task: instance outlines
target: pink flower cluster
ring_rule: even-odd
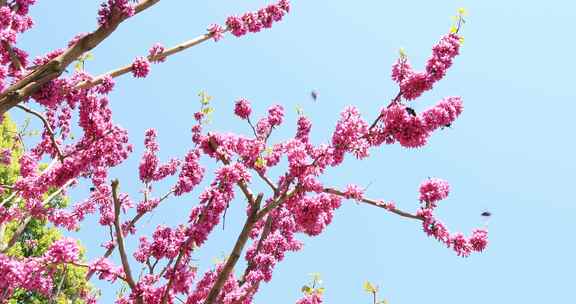
[[[459,256],[465,257],[469,256],[472,252],[482,252],[486,247],[488,243],[488,234],[486,230],[482,229],[475,229],[470,238],[466,238],[462,233],[451,233],[445,225],[441,221],[434,217],[433,212],[437,206],[437,202],[444,199],[448,196],[450,188],[449,184],[443,180],[435,178],[431,178],[422,183],[420,187],[420,201],[427,203],[417,211],[417,216],[421,217],[423,221],[423,228],[425,233],[430,236],[445,244],[448,248],[452,248]]]
[[[235,102],[235,104],[234,113],[239,117],[243,119],[248,119],[251,113],[251,107],[250,103],[247,99],[241,98]]]
[[[367,122],[363,120],[357,108],[349,105],[340,115],[340,120],[336,123],[336,128],[332,136],[332,145],[334,149],[333,155],[334,159],[333,165],[340,164],[344,159],[345,152],[353,153],[358,158],[366,158],[369,154],[368,150],[371,145],[366,137],[369,127]]]
[[[278,3],[269,5],[267,7],[260,9],[256,12],[248,12],[240,16],[229,16],[226,21],[226,25],[233,35],[239,37],[244,35],[249,32],[253,33],[258,32],[264,28],[270,28],[274,22],[282,20],[283,16],[290,11],[290,4],[288,0],[280,0]]]
[[[130,0],[108,0],[105,2],[101,3],[100,8],[98,12],[98,24],[102,26],[106,26],[113,17],[126,18],[133,16],[136,10]]]
[[[132,73],[135,78],[144,78],[149,74],[150,70],[150,63],[147,58],[143,57],[137,57],[132,64]]]
[[[195,150],[187,153],[184,160],[181,171],[179,175],[177,183],[174,189],[175,195],[178,196],[189,192],[197,185],[202,181],[204,174],[205,169],[199,165],[199,151]]]
[[[212,39],[216,42],[222,39],[223,38],[224,28],[221,26],[217,24],[212,24],[207,27],[208,32],[208,35],[212,37]]]
[[[425,145],[432,132],[442,127],[449,127],[457,117],[462,113],[463,107],[460,97],[449,97],[441,100],[439,103],[420,114],[414,114],[406,106],[399,104],[394,104],[389,107],[383,109],[381,113],[382,118],[379,127],[374,129],[372,141],[375,145],[384,142],[389,144],[398,141],[403,147],[414,148],[421,147]]]
[[[17,60],[23,68],[26,68],[28,61],[28,54],[20,48],[13,46],[17,43],[19,34],[23,33],[31,29],[34,24],[33,19],[28,15],[30,6],[35,4],[35,0],[18,0],[13,6],[5,5],[0,7],[0,41],[2,42],[0,45],[0,91],[3,91],[6,85],[11,82],[8,77],[19,79],[23,71],[19,66],[15,65],[13,58]],[[0,122],[3,120],[0,114]]]
[[[419,189],[420,195],[419,200],[425,203],[432,208],[435,208],[437,202],[444,199],[448,197],[450,189],[450,186],[447,181],[441,179],[435,178],[430,178],[421,184]]]
[[[360,187],[358,185],[350,184],[349,185],[348,184],[344,193],[344,197],[348,199],[353,199],[358,201],[362,200],[364,190]]]
[[[157,59],[154,58],[158,56],[161,54],[165,51],[165,47],[161,44],[160,43],[156,43],[149,49],[149,53],[148,58],[152,58],[149,60],[154,63],[156,63],[165,62],[166,58],[167,57],[165,57]]]
[[[451,66],[454,58],[459,54],[460,42],[460,37],[456,34],[449,34],[442,37],[438,43],[432,48],[432,55],[428,60],[426,66],[426,70],[423,72],[414,71],[405,56],[401,56],[393,66],[392,71],[392,79],[400,85],[402,96],[408,100],[412,100],[417,98],[423,93],[431,89],[435,83],[444,77],[447,69]]]
[[[322,304],[322,298],[321,294],[317,292],[313,292],[312,294],[306,295],[302,298],[297,301],[296,304]]]
[[[168,227],[158,226],[152,237],[154,239],[150,243],[146,237],[141,237],[138,249],[134,254],[135,259],[144,264],[148,258],[153,257],[158,260],[164,258],[170,259],[174,258],[178,255],[180,247],[186,240],[186,234],[183,226],[173,229]]]
[[[149,183],[153,181],[158,181],[167,177],[175,174],[180,164],[180,161],[176,159],[171,159],[168,164],[160,165],[157,154],[159,150],[159,147],[156,141],[156,131],[153,129],[148,129],[145,134],[145,142],[146,150],[142,157],[139,167],[140,180],[145,183]]]

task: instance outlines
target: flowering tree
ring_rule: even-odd
[[[364,118],[354,106],[343,109],[328,143],[315,144],[310,141],[311,120],[302,114],[297,121],[297,132],[293,137],[272,144],[270,135],[285,122],[283,105],[272,105],[265,116],[255,120],[249,100],[239,98],[235,103],[234,113],[248,124],[253,132],[246,135],[204,131],[211,109],[209,96],[202,94],[200,110],[195,114],[190,151],[186,155],[162,163],[157,156],[159,149],[154,128],[145,132],[145,151],[141,158],[138,176],[143,185],[142,198],[121,192],[119,179],[110,180],[108,172],[128,158],[132,149],[126,131],[114,122],[107,95],[114,89],[114,78],[130,73],[136,78],[147,77],[152,64],[164,62],[167,57],[204,42],[218,41],[228,34],[238,37],[270,28],[290,12],[289,0],[281,0],[256,11],[228,17],[223,25],[213,24],[201,36],[170,48],[157,44],[151,47],[147,56],[137,57],[131,64],[98,76],[89,75],[81,67],[89,52],[114,32],[118,26],[155,5],[160,0],[108,0],[103,2],[97,15],[98,27],[92,32],[77,35],[62,49],[53,50],[29,62],[27,52],[17,47],[18,35],[32,27],[33,23],[28,13],[35,0],[0,1],[0,114],[10,111],[23,110],[39,118],[44,127],[40,141],[20,157],[8,150],[1,153],[4,160],[19,162],[19,176],[11,185],[2,185],[6,198],[0,207],[0,221],[20,223],[12,237],[18,240],[20,231],[29,218],[45,220],[62,229],[75,230],[88,215],[97,214],[101,226],[110,230],[110,239],[105,242],[106,252],[100,258],[87,262],[82,261],[77,243],[68,237],[55,241],[42,256],[27,257],[8,255],[14,242],[3,244],[0,254],[0,268],[5,275],[0,277],[0,299],[4,301],[20,290],[32,291],[50,297],[54,292],[57,281],[55,269],[68,265],[85,268],[87,280],[96,276],[101,280],[126,282],[128,292],[120,295],[116,303],[173,303],[178,300],[187,303],[250,303],[263,282],[271,281],[275,265],[284,259],[286,252],[300,250],[302,246],[297,234],[319,235],[332,220],[334,210],[340,206],[343,199],[356,200],[420,223],[425,233],[441,242],[461,257],[484,250],[487,244],[487,230],[477,228],[469,236],[451,232],[434,214],[439,202],[448,196],[450,188],[446,181],[436,178],[425,180],[420,187],[420,206],[415,213],[399,210],[393,202],[365,197],[361,187],[351,184],[344,189],[337,189],[319,182],[327,168],[340,166],[347,157],[368,158],[370,149],[392,144],[414,149],[424,146],[432,133],[452,125],[463,109],[461,97],[446,97],[424,112],[418,113],[407,105],[441,80],[460,51],[462,16],[460,12],[453,28],[435,45],[423,71],[413,69],[403,51],[392,69],[392,78],[399,86],[398,94],[380,109],[374,109],[372,122]],[[192,262],[194,254],[206,241],[237,196],[246,203],[245,222],[227,258],[205,273],[198,273]],[[206,178],[210,184],[197,196],[197,203],[189,212],[189,221],[170,227],[159,225],[151,236],[140,236],[137,250],[128,252],[125,241],[136,235],[140,219],[167,201],[188,195]],[[91,187],[90,196],[60,210],[44,199],[47,193],[82,186]],[[299,303],[321,303],[323,289],[308,287]],[[154,185],[174,175],[176,180],[167,193],[155,193]],[[202,162],[213,161],[218,166],[209,176]],[[243,254],[247,265],[242,272],[233,269]],[[97,301],[91,292],[82,292],[82,300],[88,303]],[[69,136],[76,116],[80,138]],[[62,74],[75,61],[80,67],[70,75]],[[115,250],[120,258],[118,266],[108,259]],[[268,191],[254,192],[253,184],[260,182]],[[282,174],[273,177],[269,172],[272,167],[282,168]],[[147,271],[138,277],[132,270],[136,267]],[[48,167],[39,166],[40,161],[48,161]],[[23,204],[12,204],[17,199]]]
[[[56,227],[48,227],[46,219],[29,216],[22,221],[19,219],[9,220],[4,217],[0,223],[0,248],[7,248],[0,257],[4,263],[11,263],[10,259],[31,259],[45,257],[55,242],[64,240]],[[46,303],[84,303],[82,294],[92,290],[86,283],[86,269],[74,265],[62,264],[54,266],[50,269],[53,282],[53,290],[49,293],[41,293],[36,291],[19,288],[10,294],[3,294],[3,300],[9,303],[33,303],[37,304]],[[13,183],[18,179],[19,171],[18,161],[23,153],[23,139],[35,132],[27,130],[29,124],[25,124],[19,131],[9,117],[5,117],[0,126],[0,150],[2,154],[0,170],[0,184],[5,186]],[[23,208],[24,201],[16,197],[14,192],[0,190],[0,200],[2,204],[3,212],[7,209],[19,210]],[[59,192],[53,189],[46,194],[44,201],[55,209],[65,208],[69,200]],[[13,204],[17,204],[17,207],[11,208]],[[79,257],[82,258],[82,249]]]

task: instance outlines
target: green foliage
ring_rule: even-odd
[[[37,293],[19,289],[17,289],[7,303],[13,304],[20,303],[45,304],[83,304],[83,300],[78,299],[83,292],[90,292],[92,288],[85,279],[86,269],[81,267],[66,265],[60,265],[55,269],[54,282],[54,297],[51,299]],[[62,236],[58,229],[48,226],[47,220],[32,219],[13,245],[5,254],[14,258],[41,257],[51,245]],[[0,128],[0,148],[12,150],[12,160],[10,165],[0,165],[0,185],[11,185],[17,180],[19,173],[18,160],[23,153],[22,137],[28,134],[21,132],[6,114]],[[13,236],[15,232],[21,224],[18,220],[0,226],[0,247],[4,247]],[[57,194],[49,203],[57,208],[63,208],[67,206],[68,198]],[[7,207],[16,204],[23,207],[25,203],[19,199],[15,199],[6,203]],[[0,196],[0,201],[4,202],[12,193],[8,188]],[[84,249],[81,249],[81,258],[84,254]],[[52,189],[45,197],[56,190]]]

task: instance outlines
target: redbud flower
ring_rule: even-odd
[[[354,199],[358,201],[362,199],[364,190],[358,186],[353,184],[348,184],[344,193],[344,197],[345,197],[348,199]]]
[[[481,252],[487,247],[488,241],[488,234],[487,230],[481,229],[478,229],[474,230],[472,235],[469,240],[469,242],[472,246],[472,250],[479,252]]]
[[[268,121],[272,127],[277,126],[278,126],[282,123],[284,114],[284,110],[282,106],[280,105],[274,105],[268,109]]]
[[[220,25],[216,24],[212,24],[206,29],[208,30],[208,34],[212,37],[215,42],[216,42],[223,38],[223,34],[224,30]]]
[[[248,119],[251,113],[251,107],[250,103],[247,99],[241,98],[236,101],[235,106],[234,113],[238,116],[243,119]]]
[[[235,36],[239,37],[244,35],[248,32],[241,18],[237,16],[229,16],[226,21],[227,28],[228,27],[231,31],[231,33]]]
[[[149,60],[154,63],[164,62],[165,61],[167,57],[157,58],[156,57],[163,53],[165,51],[165,47],[159,43],[155,43],[149,50],[149,53],[148,57],[152,59]]]
[[[150,64],[147,58],[143,57],[139,57],[135,59],[135,60],[132,64],[132,73],[134,77],[139,78],[143,78],[147,76],[150,70]]]
[[[450,189],[448,182],[444,180],[436,178],[432,178],[425,181],[421,184],[419,190],[420,194],[419,201],[429,203],[431,208],[433,208],[436,206],[435,203],[446,198],[448,196]]]

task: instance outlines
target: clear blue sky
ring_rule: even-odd
[[[330,171],[324,183],[340,187],[350,182],[369,186],[367,196],[395,201],[403,209],[416,210],[418,184],[430,175],[449,179],[453,190],[448,200],[442,202],[439,214],[451,229],[467,232],[483,223],[479,214],[486,209],[494,214],[489,224],[490,245],[486,253],[462,259],[422,233],[418,223],[402,219],[375,208],[346,200],[327,231],[315,239],[305,239],[305,250],[289,255],[277,268],[273,282],[263,286],[256,303],[294,303],[311,271],[323,274],[326,303],[370,303],[370,297],[361,290],[364,279],[377,283],[390,303],[572,303],[576,269],[574,236],[576,204],[573,192],[576,170],[573,115],[576,110],[574,83],[576,45],[572,40],[576,7],[571,1],[415,1],[293,1],[293,12],[270,30],[238,39],[230,36],[217,43],[209,42],[168,59],[165,64],[153,66],[151,76],[143,80],[121,77],[111,99],[116,121],[128,129],[137,152],[111,175],[121,179],[122,188],[138,200],[137,166],[142,149],[143,131],[150,127],[158,128],[162,159],[183,155],[189,147],[193,112],[197,110],[197,92],[205,90],[214,97],[215,114],[212,129],[245,132],[250,130],[231,115],[235,97],[248,97],[259,114],[276,101],[287,108],[287,124],[273,139],[279,140],[293,133],[296,114],[294,107],[299,103],[314,122],[313,141],[327,141],[339,112],[347,105],[356,104],[370,119],[398,90],[390,78],[390,68],[400,47],[404,47],[415,67],[422,68],[433,44],[450,28],[450,18],[458,7],[466,7],[470,14],[463,33],[466,38],[463,50],[445,79],[413,106],[418,110],[429,106],[444,96],[462,95],[466,110],[452,128],[435,134],[423,150],[405,150],[391,145],[373,151],[370,160],[346,162],[345,166]],[[87,70],[95,75],[131,62],[134,57],[144,55],[156,41],[170,46],[203,33],[208,24],[223,21],[226,15],[259,8],[265,1],[165,1],[124,24],[94,52],[95,60],[87,63]],[[32,11],[38,26],[22,37],[22,45],[35,56],[64,45],[74,34],[94,29],[99,1],[39,1]],[[239,199],[229,210],[225,231],[220,226],[198,256],[202,271],[216,258],[229,252],[244,216],[244,203]],[[172,224],[186,219],[190,209],[196,202],[196,193],[164,204],[152,218],[147,217],[140,232],[147,233],[158,223]],[[107,235],[91,218],[86,222],[80,235],[87,247],[96,247]],[[115,290],[99,284],[104,289],[101,303],[111,303]],[[86,189],[72,191],[73,200],[83,199]],[[319,97],[315,103],[308,97],[311,90],[318,89]],[[88,252],[90,258],[103,254],[102,248]]]

